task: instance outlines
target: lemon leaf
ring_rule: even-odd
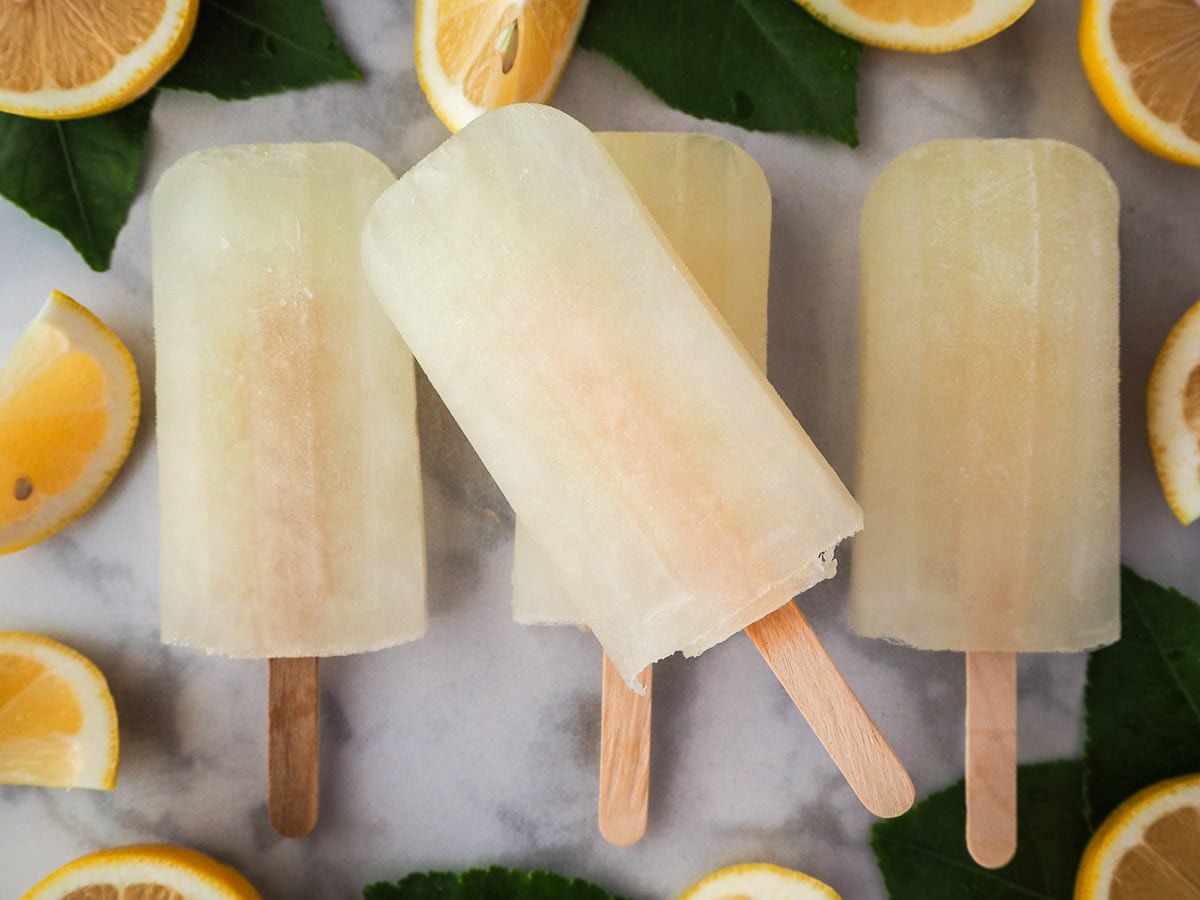
[[[802,132],[826,136],[857,147],[857,68],[862,46],[826,28],[792,0],[591,0],[580,38],[581,45],[610,57],[671,106],[698,117],[719,120],[755,130]]]
[[[1159,781],[1200,770],[1200,606],[1178,592],[1144,579],[1126,567],[1122,574],[1122,638],[1119,642],[1090,654],[1085,695],[1086,723],[1085,755],[1087,812],[1095,827],[1120,803],[1135,792]]]
[[[160,83],[161,87],[207,93],[222,99],[244,99],[341,80],[361,80],[362,73],[339,44],[319,0],[202,0],[192,41],[182,58]]]
[[[962,781],[925,798],[904,815],[872,826],[871,843],[891,900],[1009,900],[1013,898],[1071,900],[1077,865],[1090,834],[1081,809],[1083,764],[1072,760],[1018,766],[1018,849],[1011,863],[995,871],[982,868],[971,859],[965,845],[965,793]]]
[[[499,897],[508,900],[621,900],[593,884],[544,871],[525,872],[494,866],[489,868],[468,870],[460,873],[448,872],[413,873],[394,883],[375,883],[364,888],[364,900],[492,900]]]
[[[155,95],[153,91],[135,103],[105,115],[64,121],[41,120],[0,113],[0,193],[33,217],[63,234],[93,270],[107,270],[117,236],[126,220],[135,192]]]

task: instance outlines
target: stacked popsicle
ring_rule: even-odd
[[[612,159],[586,128],[550,108],[516,104],[484,115],[450,139],[383,194],[368,217],[362,244],[367,279],[580,613],[628,683],[651,662],[678,651],[693,656],[746,628],[864,803],[877,814],[894,815],[911,805],[912,785],[900,764],[796,608],[791,598],[834,573],[833,548],[862,525],[858,507],[688,272]]]

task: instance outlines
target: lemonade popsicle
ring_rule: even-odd
[[[617,164],[677,254],[760,368],[765,371],[771,199],[765,176],[753,158],[729,141],[706,134],[600,133],[595,136]],[[648,809],[652,667],[645,668],[637,678],[645,693],[638,697],[621,680],[606,657],[602,693],[600,778],[598,819],[601,832],[611,842],[623,846],[640,839],[645,830]],[[553,568],[520,520],[516,521],[513,574],[513,618],[522,624],[584,624]]]
[[[1081,650],[1114,641],[1119,629],[1118,443],[1117,347],[1118,305],[1117,191],[1101,165],[1080,149],[1055,141],[949,140],[923,145],[901,156],[882,173],[865,202],[862,224],[861,390],[857,490],[870,526],[856,541],[852,570],[852,620],[859,633],[925,648],[969,651],[969,672],[986,673],[994,664],[1012,680],[1012,652]],[[983,682],[975,683],[976,697],[987,695]]]
[[[289,144],[214,148],[194,153],[171,166],[154,191],[152,218],[161,528],[161,611],[163,640],[230,657],[309,658],[369,651],[419,638],[426,627],[423,532],[413,360],[365,284],[357,244],[367,209],[395,179],[384,163],[348,144]]]
[[[815,639],[790,598],[834,573],[833,547],[862,526],[858,506],[696,284],[609,155],[584,126],[548,106],[512,105],[487,113],[450,138],[379,198],[364,227],[363,254],[369,282],[449,409],[572,597],[577,610],[628,683],[648,664],[680,650],[693,656],[777,611],[796,627],[789,636]],[[810,699],[823,709],[826,747],[854,747],[855,761],[838,761],[869,807],[893,814],[911,803],[911,781],[822,648],[820,665],[830,684],[789,690],[803,710]],[[756,644],[766,655],[780,645],[764,638]]]

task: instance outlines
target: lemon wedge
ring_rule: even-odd
[[[55,291],[18,341],[0,370],[0,553],[14,552],[50,536],[84,513],[106,489],[129,452],[140,415],[140,391],[133,360],[125,346],[99,319],[66,295]]]
[[[801,872],[765,863],[748,863],[721,869],[700,881],[683,894],[679,900],[840,900],[839,895],[824,883]]]
[[[83,856],[57,870],[23,895],[21,900],[261,900],[261,896],[245,878],[236,871],[197,851],[170,845],[134,845],[105,850]]]
[[[1124,133],[1151,152],[1179,163],[1200,167],[1200,5],[1194,0],[1083,0],[1079,30],[1080,51],[1086,75],[1106,111]]]
[[[112,790],[116,781],[119,742],[116,710],[105,679],[93,663],[72,649],[43,636],[17,632],[0,633],[0,783]]]
[[[420,83],[435,113],[451,131],[456,131],[484,112],[508,104],[523,102],[545,103],[550,99],[571,54],[586,11],[586,0],[417,0],[415,38],[416,67]]]
[[[1077,900],[1160,900],[1200,896],[1200,790],[1200,775],[1191,775],[1162,782],[1139,792],[1119,806],[1105,821],[1090,840],[1081,862],[1074,895]]]

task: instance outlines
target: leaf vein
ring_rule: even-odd
[[[55,120],[54,125],[62,151],[72,196],[75,201],[86,236],[91,253],[96,253],[96,242],[93,226],[84,200],[65,128],[61,122]]]

